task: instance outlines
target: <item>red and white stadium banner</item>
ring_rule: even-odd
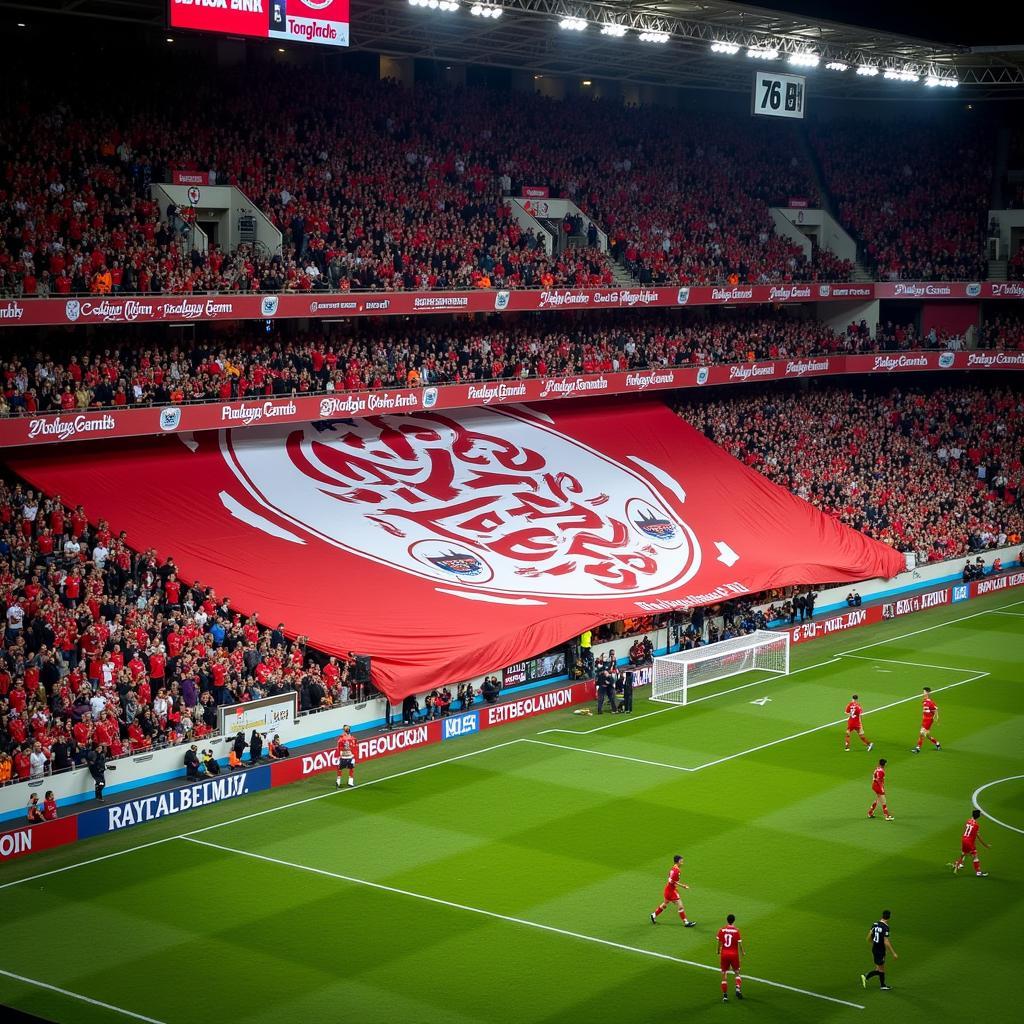
[[[206,171],[180,170],[174,170],[172,173],[172,183],[176,185],[186,185],[191,186],[210,185],[210,173]]]
[[[347,47],[349,40],[349,0],[169,0],[169,26],[174,28],[297,42],[308,42]]]
[[[412,315],[451,313],[526,312],[548,310],[648,308],[686,306],[771,304],[903,299],[1024,299],[1024,282],[1010,282],[913,284],[862,283],[579,289],[517,290],[479,290],[452,292],[381,292],[373,293],[254,295],[94,296],[71,298],[0,299],[0,326],[24,326],[90,324],[169,323],[244,319],[333,318],[352,316]]]
[[[78,837],[77,817],[66,817],[33,825],[28,825],[0,833],[0,862],[5,862],[19,857],[64,845],[76,841]]]
[[[485,706],[479,711],[480,728],[488,728],[503,725],[594,699],[595,695],[595,685],[593,679],[581,683],[569,684],[559,688],[540,692],[510,701]]]
[[[1024,352],[985,351],[961,352],[909,352],[846,356],[826,356],[747,363],[500,381],[278,398],[259,398],[178,406],[121,408],[54,413],[0,419],[0,447],[7,448],[56,442],[175,433],[182,434],[223,428],[298,423],[339,418],[358,418],[390,413],[543,402],[582,396],[606,396],[816,376],[950,370],[1024,370]]]
[[[287,427],[274,424],[150,439],[104,450],[103,459],[81,459],[72,445],[11,457],[14,469],[35,486],[127,532],[135,547],[174,556],[184,579],[197,579],[231,597],[232,607],[308,636],[312,645],[335,655],[358,649],[374,654],[374,682],[395,700],[445,682],[469,679],[550,649],[600,622],[684,608],[792,584],[894,576],[906,566],[903,555],[831,519],[730,456],[660,403],[577,402],[556,406],[512,406],[336,418]]]
[[[521,192],[522,197],[532,199],[548,199],[550,196],[550,189],[546,186],[523,186]]]
[[[972,597],[980,597],[1006,589],[1013,588],[1024,585],[1024,572],[1016,572],[972,582]]]
[[[805,209],[809,208],[809,200],[805,197],[790,197],[787,204],[790,209]]]
[[[486,705],[472,709],[467,713],[456,713],[447,719],[437,719],[359,739],[358,745],[357,764],[437,743],[453,736],[454,730],[447,730],[446,726],[467,715],[479,718],[479,729],[507,724],[540,714],[563,709],[595,700],[594,680],[587,680],[492,705]],[[297,781],[326,771],[337,770],[338,760],[336,750],[328,749],[271,764],[271,784],[275,787]],[[478,730],[475,723],[465,734],[472,734]]]

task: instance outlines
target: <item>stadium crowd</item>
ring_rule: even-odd
[[[104,520],[91,524],[83,507],[66,508],[58,496],[46,499],[16,480],[0,479],[0,601],[5,615],[3,643],[0,647],[0,755],[7,755],[15,781],[82,764],[90,750],[106,747],[112,757],[209,737],[218,727],[218,707],[294,691],[301,711],[311,711],[367,696],[370,688],[354,681],[349,658],[326,657],[308,647],[305,636],[287,637],[283,623],[270,630],[232,610],[229,599],[197,581],[182,582],[170,557],[159,561],[153,551],[134,552],[125,534],[115,535]]]
[[[797,197],[817,205],[813,176],[788,132],[737,120],[584,100],[554,101],[473,89],[454,92],[424,84],[409,92],[392,83],[351,76],[340,93],[318,72],[276,69],[255,85],[251,76],[218,75],[216,88],[200,74],[189,84],[194,103],[219,111],[216,121],[197,120],[161,98],[176,92],[154,88],[145,99],[112,85],[102,106],[48,85],[12,96],[0,129],[0,296],[255,290],[270,291],[580,286],[611,283],[611,267],[591,235],[584,246],[549,258],[538,236],[515,223],[502,197],[520,194],[523,184],[548,187],[552,197],[571,198],[608,231],[612,252],[642,281],[677,281],[682,284],[846,279],[850,266],[817,249],[810,259],[774,232],[767,207]],[[170,179],[174,170],[210,173],[212,183],[238,186],[283,234],[280,255],[246,243],[233,252],[194,248],[194,209],[155,201],[150,185]],[[303,95],[302,115],[297,118],[288,97]]]
[[[823,387],[807,392],[778,389],[754,395],[735,395],[709,402],[684,402],[679,413],[737,458],[840,521],[902,551],[915,553],[920,564],[1018,542],[1024,532],[1024,397],[1008,388],[894,388],[886,393],[837,387]]]
[[[865,322],[852,323],[840,334],[823,322],[795,317],[788,312],[667,310],[588,313],[513,319],[495,316],[488,323],[432,319],[365,321],[303,333],[286,329],[271,339],[256,325],[242,324],[212,331],[187,346],[176,340],[169,348],[124,336],[91,349],[78,339],[63,340],[55,349],[0,358],[0,415],[140,404],[234,399],[259,396],[403,387],[445,383],[613,371],[897,349],[959,347],[961,340],[938,333],[919,338],[911,326],[879,324],[877,343]],[[992,334],[996,345],[1019,337],[1019,331]]]
[[[47,499],[16,479],[0,479],[0,596],[5,626],[0,654],[0,780],[33,778],[81,763],[89,751],[106,745],[112,758],[165,744],[200,742],[216,730],[218,706],[293,691],[302,711],[310,711],[366,696],[345,659],[329,658],[311,648],[303,636],[289,637],[282,623],[272,630],[233,611],[229,598],[196,581],[181,581],[172,558],[158,559],[153,551],[135,552],[124,534],[115,535],[103,519],[91,524],[85,508],[66,508],[58,495]],[[775,387],[770,391],[680,404],[679,413],[741,460],[847,524],[928,562],[1020,542],[1024,527],[1024,397],[1006,388],[864,391],[832,386],[808,392]],[[770,618],[801,615],[798,595],[766,594],[756,600],[777,602],[765,614],[754,609],[755,600],[728,606],[723,624],[705,630],[705,610],[670,618],[677,642],[692,646],[762,628]],[[659,623],[640,618],[598,629],[598,639],[629,637]],[[428,704],[428,713],[444,713],[444,700]]]
[[[831,121],[812,131],[812,141],[828,187],[838,206],[839,219],[861,243],[862,256],[880,280],[983,280],[986,275],[984,240],[986,215],[990,199],[994,147],[981,130],[898,122]]]
[[[1024,351],[1024,318],[1013,315],[1000,315],[985,320],[981,325],[978,336],[979,347],[993,349]]]

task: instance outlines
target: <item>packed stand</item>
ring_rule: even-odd
[[[7,755],[14,782],[83,764],[88,753],[105,746],[112,757],[205,739],[217,731],[218,707],[285,693],[296,693],[300,711],[313,711],[367,696],[370,688],[354,681],[349,659],[324,656],[308,647],[305,636],[287,637],[283,623],[270,630],[232,610],[229,598],[198,582],[188,585],[178,577],[172,557],[160,563],[153,552],[135,553],[124,533],[115,536],[103,519],[91,526],[84,508],[66,509],[58,498],[46,499],[22,484],[0,479],[0,600],[5,626],[0,653],[0,755]]]
[[[915,553],[921,564],[1019,542],[1024,529],[1024,396],[1007,388],[940,388],[930,391],[907,388],[881,392],[832,387],[799,392],[774,387],[769,393],[736,395],[709,402],[682,402],[679,413],[737,458],[841,522],[902,551]]]
[[[494,316],[486,323],[418,318],[406,321],[370,320],[304,334],[286,330],[270,339],[257,326],[241,323],[222,331],[213,328],[209,338],[183,346],[176,331],[172,347],[102,338],[97,348],[69,347],[0,359],[0,415],[141,404],[223,400],[303,393],[332,392],[693,365],[869,351],[875,347],[866,323],[853,324],[841,335],[820,321],[797,318],[786,312],[732,311],[727,315],[678,310],[585,313],[513,319]]]
[[[984,236],[991,189],[993,150],[982,129],[963,127],[957,129],[900,123],[830,121],[824,126],[812,130],[811,139],[824,173],[825,182],[837,204],[840,221],[851,230],[860,243],[862,255],[879,280],[983,280],[986,275]]]
[[[1009,315],[997,315],[986,319],[979,328],[978,343],[981,348],[1024,352],[1024,317]]]
[[[592,286],[612,283],[608,259],[593,244],[548,258],[538,237],[513,221],[503,197],[529,185],[547,185],[556,196],[571,198],[608,231],[614,253],[642,282],[742,283],[845,279],[850,268],[826,252],[810,259],[774,232],[768,208],[796,196],[817,203],[813,180],[787,131],[738,121],[584,100],[551,101],[535,96],[419,85],[413,90],[351,74],[340,91],[318,71],[272,69],[191,79],[189,109],[159,99],[175,95],[180,69],[172,64],[164,71],[171,85],[127,98],[120,82],[112,82],[103,105],[59,95],[48,83],[10,96],[0,131],[0,295],[98,294]],[[240,187],[283,233],[283,252],[275,255],[247,245],[232,253],[195,251],[191,207],[161,206],[150,196],[150,184],[170,179],[174,169],[211,171],[214,183]],[[188,111],[217,110],[216,118],[198,122]],[[296,117],[291,97],[303,95],[302,116]]]

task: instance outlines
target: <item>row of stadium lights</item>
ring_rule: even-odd
[[[887,69],[883,72],[875,65],[861,65],[856,68],[857,76],[872,77],[882,73],[885,79],[909,83],[919,83],[922,77],[912,70]],[[789,54],[788,62],[791,66],[805,68],[817,67],[821,59],[819,54],[805,52]],[[754,60],[773,61],[779,59],[780,51],[771,47],[751,47],[746,49],[746,55]],[[925,87],[935,87],[956,88],[959,84],[956,78],[928,75],[924,77]],[[740,51],[741,47],[735,43],[717,42],[711,45],[712,52],[730,56],[735,55]],[[830,61],[824,65],[827,70],[843,72],[850,68],[849,64],[839,61]]]
[[[407,0],[410,6],[451,13],[459,10],[461,4],[456,0]],[[472,4],[469,9],[471,15],[487,18],[499,18],[503,12],[501,5],[493,2],[483,3],[478,2]],[[564,16],[558,23],[561,30],[582,32],[588,28],[588,22],[584,19],[572,16]],[[642,42],[667,43],[670,38],[668,33],[656,31],[643,31],[637,34]],[[629,30],[626,26],[615,23],[607,23],[602,28],[600,34],[617,38],[625,36]]]
[[[426,8],[443,12],[453,12],[459,10],[460,4],[455,0],[408,0],[410,6]],[[470,8],[470,12],[473,16],[498,19],[503,12],[501,7],[494,3],[474,3]]]
[[[883,72],[875,65],[860,65],[855,69],[858,76],[873,77],[882,72],[885,79],[909,83],[921,82],[921,76],[911,70],[887,69]],[[456,12],[460,7],[458,0],[407,0],[411,6],[446,12]],[[821,59],[817,53],[804,52],[788,54],[788,64],[798,68],[813,68],[818,66]],[[469,9],[473,16],[498,19],[502,13],[501,5],[493,2],[482,3],[476,1]],[[747,58],[771,62],[780,58],[780,50],[769,46],[746,48]],[[564,16],[558,23],[561,30],[581,32],[589,28],[586,19],[574,16]],[[923,78],[926,87],[956,88],[959,84],[956,78],[928,75]],[[638,33],[640,41],[663,44],[671,40],[667,32],[646,30]],[[616,23],[606,23],[601,28],[601,35],[622,39],[628,32],[627,26]],[[710,48],[712,52],[729,56],[736,55],[742,49],[738,44],[727,42],[714,42]],[[824,65],[827,70],[841,72],[849,70],[850,64],[833,60]]]

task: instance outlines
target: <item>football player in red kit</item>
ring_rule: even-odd
[[[739,929],[735,927],[735,915],[729,914],[727,918],[727,924],[718,930],[717,937],[718,952],[720,959],[722,1001],[728,1002],[727,987],[727,972],[732,971],[734,975],[735,989],[735,994],[738,999],[742,999],[740,967],[740,959],[742,952],[742,941]]]
[[[350,726],[345,725],[336,745],[336,751],[338,758],[338,767],[336,779],[336,786],[340,788],[342,784],[342,773],[346,768],[348,772],[348,786],[352,787],[355,785],[354,778],[354,768],[357,751],[357,739],[352,735]]]
[[[976,851],[976,842],[980,842],[986,849],[990,849],[990,845],[981,838],[979,830],[979,819],[982,812],[976,808],[972,811],[972,815],[965,824],[961,841],[961,854],[953,864],[953,870],[956,874],[962,867],[966,856],[970,855],[977,877],[987,877],[988,873],[981,870],[979,857]]]
[[[927,738],[934,746],[936,750],[941,750],[941,745],[937,739],[931,735],[930,730],[938,721],[939,714],[937,706],[931,697],[931,691],[930,687],[923,687],[922,721],[916,746],[910,749],[912,753],[919,753],[924,739]]]
[[[680,882],[681,864],[684,858],[680,855],[676,855],[673,859],[673,865],[670,870],[663,894],[663,902],[650,915],[651,924],[656,923],[656,919],[666,908],[669,903],[675,904],[678,910],[679,916],[685,927],[693,927],[695,922],[687,919],[684,907],[678,889],[681,887],[688,890],[688,885]]]
[[[869,809],[868,817],[873,819],[876,806],[881,802],[885,820],[890,821],[894,820],[887,807],[885,789],[885,777],[886,759],[882,758],[874,771],[871,786],[875,795],[875,799]]]
[[[854,694],[846,707],[845,712],[848,718],[845,739],[845,750],[850,750],[850,733],[857,733],[862,742],[867,746],[868,751],[873,750],[873,743],[867,739],[861,722],[862,708],[858,702],[858,695]]]

